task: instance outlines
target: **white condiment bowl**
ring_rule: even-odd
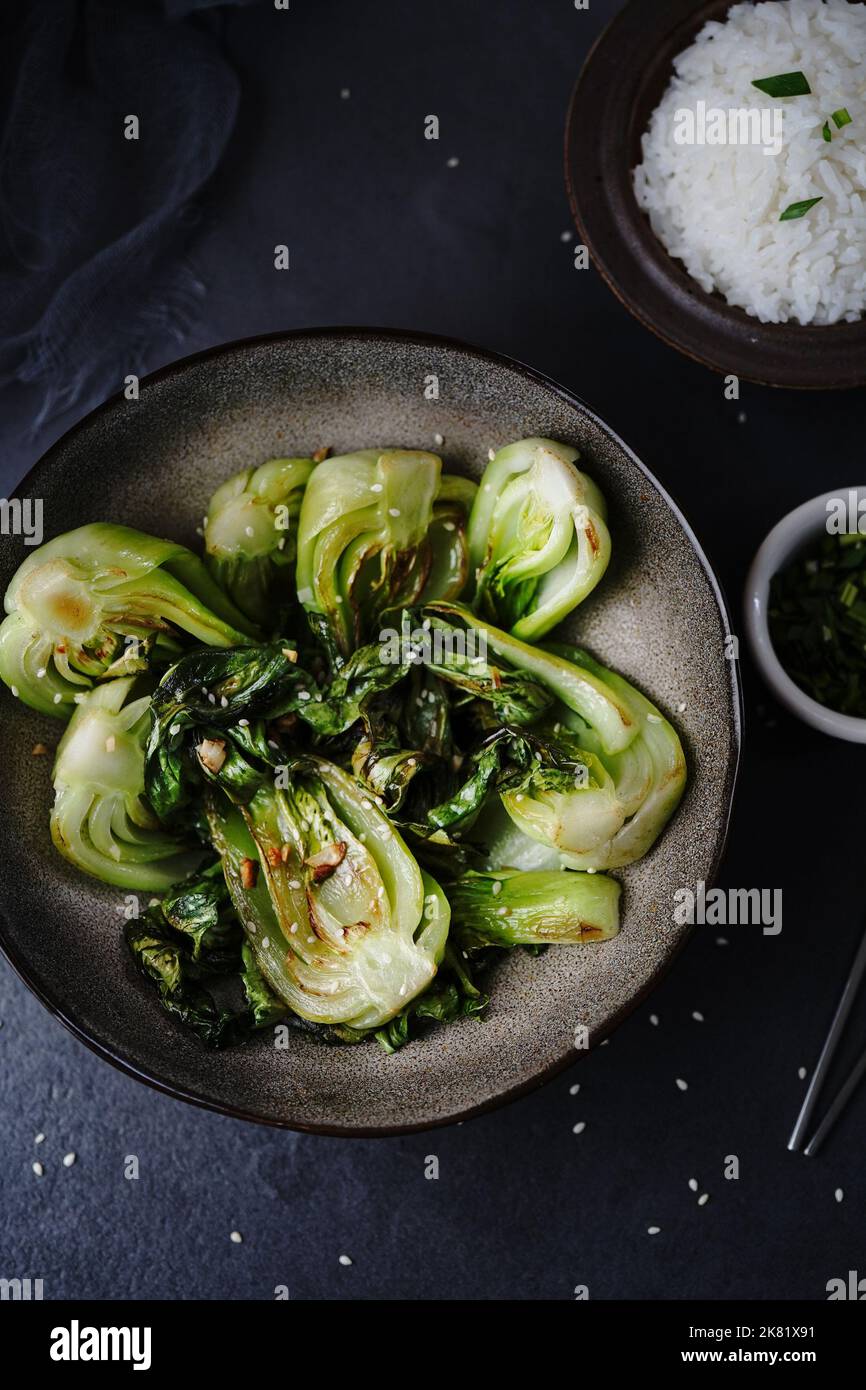
[[[866,501],[866,486],[832,490],[804,504],[787,515],[770,532],[758,551],[748,577],[745,594],[745,621],[752,652],[763,677],[774,694],[787,709],[812,727],[833,737],[866,745],[866,719],[846,715],[825,707],[806,694],[787,674],[777,656],[770,637],[768,622],[768,611],[771,580],[802,551],[818,541],[826,533],[829,505],[835,499]]]

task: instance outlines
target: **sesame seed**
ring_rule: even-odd
[[[19,693],[17,686],[13,685],[10,687],[13,697],[18,697]]]
[[[570,242],[573,237],[573,233],[567,230],[560,233],[560,238],[561,242],[566,243]]]
[[[681,714],[685,712],[687,708],[686,702],[679,702],[677,706],[677,712]]]
[[[699,1187],[698,1183],[696,1179],[693,1178],[689,1180],[688,1185],[692,1192],[697,1192]]]
[[[504,917],[508,915],[508,907],[502,907],[497,910],[497,916]]]
[[[709,1201],[709,1194],[705,1193],[699,1197],[698,1202],[698,1206],[702,1207],[706,1205]]]
[[[41,667],[36,671],[37,678],[44,678],[46,675],[46,667]]]
[[[244,727],[249,727],[249,720],[245,718],[238,719],[239,726]]]
[[[227,708],[229,703],[227,697],[222,696],[220,700],[220,704],[221,708]]]
[[[62,1161],[64,1167],[68,1168],[74,1165],[77,1156],[75,1152],[69,1152],[64,1157]]]
[[[459,166],[459,158],[455,156],[451,156],[447,161],[447,168],[455,168]]]
[[[40,1178],[44,1175],[44,1171],[43,1165],[40,1162],[36,1161],[32,1163],[32,1170],[35,1175]]]
[[[232,1231],[230,1234],[230,1241],[233,1243],[238,1244],[242,1243],[243,1239],[242,1234],[237,1231]]]
[[[647,1232],[650,1236],[654,1236],[660,1233],[661,1228],[655,1226],[651,1226],[647,1228]]]
[[[443,522],[443,528],[446,532],[453,533],[456,529],[456,524],[450,521]]]
[[[651,1014],[649,1020],[652,1026],[659,1026],[659,1017],[655,1014]]]
[[[491,886],[491,891],[494,896],[498,896],[502,891],[502,882],[499,880],[495,880]]]
[[[53,696],[53,703],[58,704],[62,702],[62,696],[59,692]]]
[[[444,436],[437,432],[434,436],[434,442],[437,446],[441,446],[445,443]]]
[[[692,1011],[692,1017],[694,1021],[701,1023],[705,1021],[704,1016],[701,1012],[697,1011]]]
[[[170,727],[169,731],[172,736],[175,736],[181,732],[181,725],[178,723],[173,723]]]
[[[307,936],[307,943],[312,945],[315,941],[315,936],[312,934]]]
[[[837,1203],[841,1203],[844,1199],[844,1192],[842,1188],[837,1188],[835,1192],[835,1199]]]
[[[586,1126],[585,1122],[579,1122],[573,1126],[573,1134],[578,1135],[585,1131]]]
[[[680,1091],[684,1092],[688,1090],[688,1083],[684,1080],[680,1078],[676,1078],[676,1083],[677,1087]]]
[[[252,526],[246,526],[245,529],[245,533],[247,537],[253,537],[254,533],[254,530]]]
[[[34,1139],[34,1144],[39,1145],[43,1143],[45,1139],[45,1134],[41,1132],[38,1132]]]
[[[492,448],[488,448],[488,460],[492,462],[496,456],[495,452]],[[491,485],[487,485],[489,490],[490,486]]]
[[[804,1067],[800,1067],[798,1071],[798,1076],[800,1080],[805,1080],[807,1076],[807,1069]]]
[[[370,491],[377,494],[383,492],[383,485],[380,483],[375,483],[371,485]]]
[[[722,947],[726,947],[729,943],[728,939],[724,937],[717,937],[716,942],[717,946]]]
[[[392,518],[396,518],[400,516],[400,509],[392,507],[393,508],[389,508],[389,514]]]
[[[339,1262],[341,1266],[347,1267],[352,1265],[353,1263],[352,1259],[348,1255],[342,1254],[339,1257]]]
[[[659,715],[653,714],[649,714],[647,717],[647,722],[651,724],[657,725],[663,723],[662,719]]]
[[[298,930],[298,922],[293,922],[290,927],[290,934],[297,934]]]
[[[294,890],[300,889],[302,885],[300,881],[295,878],[289,881],[289,887]]]
[[[346,100],[350,98],[351,93],[349,88],[341,88],[340,95],[341,99]]]

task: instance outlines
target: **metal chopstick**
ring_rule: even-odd
[[[815,1155],[841,1114],[866,1073],[866,1052],[864,1052],[848,1079],[840,1090],[820,1125],[804,1150],[804,1154],[811,1157]]]
[[[859,989],[866,970],[866,931],[854,960],[821,1054],[788,1145],[789,1150],[796,1151],[800,1149]],[[850,1085],[853,1076],[839,1094],[831,1112],[835,1121],[857,1084]],[[824,1138],[826,1119],[814,1138]],[[815,1153],[814,1140],[810,1146],[811,1153]],[[841,1100],[841,1107],[835,1109]],[[866,1067],[866,1057],[862,1063]]]

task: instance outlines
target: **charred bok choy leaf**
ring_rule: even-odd
[[[346,658],[354,648],[378,637],[379,619],[387,610],[433,598],[457,597],[467,580],[469,564],[465,537],[466,519],[476,490],[471,481],[443,474],[439,457],[422,452],[368,450],[320,462],[311,476],[304,495],[298,530],[297,592],[300,602],[311,615],[326,618],[338,651]]]
[[[528,642],[544,636],[581,604],[604,577],[611,555],[611,539],[606,523],[606,504],[598,487],[576,468],[579,452],[550,440],[534,438],[513,444],[499,451],[486,470],[472,510],[469,528],[470,555],[475,574],[475,606],[480,614]]]
[[[227,647],[248,642],[252,629],[210,577],[202,561],[184,546],[117,525],[95,523],[55,538],[32,553],[19,568],[5,593],[6,618],[0,627],[0,677],[24,702],[41,712],[68,719],[76,694],[107,676],[130,674],[124,658],[138,656],[138,644],[152,639],[155,634],[185,634],[208,646]]]
[[[141,919],[126,923],[125,940],[141,972],[155,985],[163,1009],[178,1022],[195,1032],[207,1046],[222,1047],[238,1043],[255,1031],[275,1023],[286,1016],[286,1008],[269,989],[247,945],[231,905],[219,862],[186,880],[161,902],[150,907]]]
[[[125,677],[98,686],[81,699],[58,746],[53,774],[55,799],[50,821],[52,839],[59,852],[79,869],[115,886],[154,892],[165,891],[187,874],[199,856],[184,853],[179,841],[163,829],[144,797],[144,747],[150,723],[148,696],[128,700],[136,679]]]
[[[293,568],[296,560],[296,530],[304,489],[315,466],[313,460],[305,458],[274,459],[257,468],[245,470],[222,484],[212,496],[205,521],[205,559],[212,576],[249,620],[268,632],[280,631],[295,601]]]
[[[221,855],[229,890],[258,965],[272,990],[302,1019],[361,1032],[382,1028],[432,983],[445,951],[450,917],[448,902],[437,883],[423,873],[390,822],[351,777],[326,760],[311,756],[295,760],[280,777],[265,772],[254,795],[240,807],[214,792],[207,803],[213,843]]]

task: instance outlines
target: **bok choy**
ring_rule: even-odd
[[[44,714],[68,718],[76,696],[99,679],[140,669],[140,656],[160,635],[186,635],[202,645],[224,647],[250,642],[253,630],[211,578],[201,559],[181,545],[117,525],[95,523],[57,537],[32,553],[20,566],[5,593],[6,618],[0,627],[0,678],[26,703]]]
[[[345,657],[358,646],[377,637],[380,618],[386,611],[428,599],[456,597],[465,585],[470,565],[465,535],[468,512],[475,494],[475,485],[459,477],[442,475],[441,459],[431,453],[367,450],[326,460],[316,466],[305,491],[298,527],[297,592],[305,609],[326,619],[339,652]]]
[[[55,759],[51,838],[71,864],[117,888],[162,895],[124,925],[125,940],[138,970],[168,1016],[210,1047],[222,1048],[288,1024],[306,1039],[358,1043],[372,1036],[390,1054],[436,1023],[469,1026],[483,1017],[495,979],[487,972],[504,950],[581,948],[606,952],[620,929],[621,883],[608,875],[648,854],[684,795],[687,768],[677,731],[645,696],[578,646],[542,642],[602,581],[612,551],[603,495],[577,467],[578,451],[539,437],[500,450],[484,473],[481,488],[447,472],[432,452],[370,449],[335,458],[276,458],[237,473],[215,490],[208,509],[202,559],[180,544],[98,522],[50,541],[27,558],[9,584],[0,636],[0,677],[34,710],[70,718]]]
[[[606,504],[598,487],[575,467],[579,452],[546,439],[529,439],[500,450],[486,469],[470,518],[469,544],[476,585],[474,603],[480,613],[524,641],[534,641],[546,635],[584,600],[602,580],[611,557],[611,540],[606,521]]]
[[[153,892],[166,891],[189,871],[194,861],[174,836],[164,831],[144,797],[144,746],[150,726],[150,698],[145,695],[129,699],[136,678],[120,678],[94,688],[79,703],[58,746],[53,772],[55,799],[50,822],[52,839],[58,851],[79,869],[116,886]]]

